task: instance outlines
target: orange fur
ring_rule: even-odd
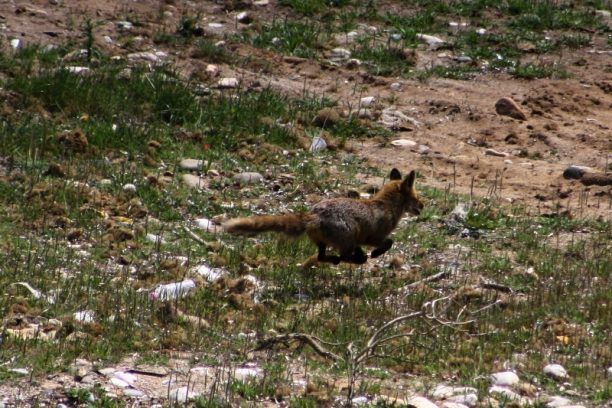
[[[367,258],[360,246],[364,245],[374,247],[371,256],[376,257],[386,252],[394,242],[386,237],[391,233],[405,212],[419,215],[423,205],[414,187],[415,175],[414,170],[403,181],[398,170],[392,169],[390,176],[391,181],[383,186],[381,190],[369,199],[338,198],[325,200],[315,204],[309,213],[269,216],[257,216],[231,219],[223,224],[224,229],[229,233],[248,234],[268,231],[281,232],[291,236],[297,236],[305,233],[319,248],[318,261],[337,263],[341,261],[362,264]],[[326,255],[325,249],[329,246],[340,251],[340,256]]]

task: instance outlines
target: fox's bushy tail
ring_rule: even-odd
[[[272,215],[245,217],[230,219],[222,224],[224,231],[235,234],[251,234],[269,231],[280,232],[290,236],[298,236],[302,234],[306,231],[306,226],[308,214],[289,214],[285,215]]]

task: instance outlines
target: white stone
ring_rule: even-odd
[[[10,372],[22,375],[29,375],[29,370],[24,368],[12,368],[8,370]]]
[[[611,17],[611,12],[608,10],[595,10],[595,14],[596,14],[606,19]]]
[[[392,145],[398,147],[413,147],[417,145],[418,144],[414,141],[407,139],[397,139],[397,140],[390,141]]]
[[[393,91],[399,91],[401,88],[401,84],[397,82],[393,82],[395,83],[390,84],[390,89]]]
[[[509,371],[505,371],[492,374],[490,377],[492,384],[498,386],[512,386],[518,384],[520,380],[516,373]]]
[[[564,379],[568,377],[568,374],[564,367],[559,364],[549,364],[544,367],[543,372],[545,374],[556,379]]]
[[[361,98],[360,103],[361,107],[367,107],[372,105],[376,100],[377,99],[373,96],[369,96]]]
[[[446,399],[450,402],[458,403],[462,405],[466,405],[470,407],[475,407],[478,401],[478,397],[476,393],[466,393],[464,394],[460,394],[452,396]]]
[[[127,21],[118,21],[116,24],[118,29],[121,30],[127,31],[133,29],[133,25],[131,22]]]
[[[531,400],[522,396],[514,391],[506,387],[502,386],[495,385],[489,388],[489,393],[494,394],[503,399],[513,401],[517,403],[521,406],[531,405]]]
[[[141,52],[131,53],[127,55],[128,60],[132,62],[146,62],[155,64],[163,61],[163,59],[167,58],[168,54],[162,51],[158,51],[156,52]]]
[[[608,367],[607,372],[608,377],[612,377],[612,366],[610,367]]]
[[[201,188],[205,187],[203,178],[199,176],[191,174],[183,174],[181,177],[182,181],[189,187],[201,189]]]
[[[484,35],[486,33],[486,29],[482,28],[478,28],[476,31],[477,34],[480,35]]]
[[[234,88],[238,87],[240,81],[236,78],[230,77],[228,78],[221,78],[218,82],[218,87],[221,88]]]
[[[115,386],[119,388],[126,388],[130,386],[130,384],[123,380],[119,378],[114,377],[110,379],[110,383]]]
[[[438,406],[426,398],[425,397],[417,396],[413,396],[415,397],[411,397],[407,402],[407,405],[416,408],[438,408]]]
[[[205,163],[203,160],[191,159],[184,159],[179,162],[179,166],[181,169],[188,170],[201,170]]]
[[[469,408],[468,406],[460,403],[446,401],[442,403],[442,408]]]
[[[431,392],[431,396],[436,399],[445,399],[455,395],[476,394],[477,390],[472,387],[457,387],[440,384]]]
[[[116,378],[121,380],[125,382],[131,386],[133,386],[137,379],[137,377],[135,374],[122,371],[117,371],[113,373],[113,378]]]
[[[234,371],[234,377],[238,380],[243,381],[255,377],[261,376],[263,370],[253,364],[243,367],[236,368]]]
[[[19,48],[20,44],[20,40],[15,38],[13,39],[11,39],[10,42],[11,48],[13,48],[15,50]]]
[[[151,233],[147,233],[145,237],[147,241],[151,242],[155,244],[161,244],[166,243],[160,235],[153,234]]]
[[[211,76],[217,76],[219,73],[219,68],[217,65],[211,64],[207,64],[206,68],[205,69],[206,74],[210,75]]]
[[[126,192],[132,192],[130,193],[136,192],[136,188],[137,189],[135,185],[131,183],[128,183],[123,186],[123,191]]]
[[[502,152],[489,148],[485,150],[484,154],[487,155],[499,157],[507,157],[508,155],[508,153]]]
[[[105,42],[105,43],[110,44],[114,43],[113,42],[112,38],[109,36],[104,36],[103,38]]]
[[[224,25],[220,23],[209,23],[208,26],[209,28],[214,29],[220,29],[224,27]]]
[[[421,33],[417,34],[417,39],[427,43],[429,47],[429,48],[434,50],[437,49],[446,44],[447,43],[443,40],[441,38],[425,34],[419,34]]]
[[[250,18],[249,14],[245,11],[241,12],[236,15],[236,20],[241,23],[247,24],[250,20]]]
[[[257,0],[253,2],[253,5],[258,6],[267,6],[269,4],[269,0]]]
[[[233,179],[238,182],[242,184],[250,184],[259,183],[263,181],[263,175],[257,172],[245,172],[234,175]]]
[[[546,404],[546,407],[551,408],[558,408],[567,406],[572,404],[572,401],[566,398],[559,396],[551,396],[548,400]]]
[[[356,397],[351,400],[352,404],[355,405],[364,405],[368,403],[369,402],[368,398],[364,396],[359,396],[361,397]]]
[[[170,400],[175,403],[183,404],[199,395],[199,393],[195,392],[187,387],[179,387],[181,388],[171,390],[169,395]]]
[[[77,66],[69,66],[65,68],[68,72],[76,74],[84,74],[91,71],[89,67]]]
[[[331,58],[341,60],[345,59],[349,59],[352,55],[350,51],[344,48],[333,48],[331,52]]]
[[[145,396],[144,392],[141,391],[137,389],[131,388],[127,388],[123,390],[123,394],[126,396],[134,398],[137,398]]]

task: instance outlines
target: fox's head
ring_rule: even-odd
[[[415,182],[416,174],[414,170],[409,173],[403,180],[400,172],[395,168],[393,168],[390,173],[390,180],[400,181],[399,188],[402,195],[405,211],[414,215],[419,215],[424,206],[423,202],[420,199],[415,187]]]

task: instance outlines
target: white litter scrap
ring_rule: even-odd
[[[327,148],[327,144],[324,139],[318,136],[314,137],[309,148],[310,152],[316,152],[324,150]]]
[[[75,320],[82,323],[93,323],[95,320],[95,314],[93,311],[89,310],[82,310],[84,311],[79,311],[75,312],[73,316],[74,320]]]
[[[204,230],[208,232],[220,232],[222,229],[222,227],[211,220],[210,220],[206,218],[198,218],[200,219],[195,219],[195,225],[199,228]]]
[[[228,272],[220,268],[213,268],[205,264],[201,264],[195,268],[195,272],[202,276],[209,282],[214,282],[223,277],[228,275]]]
[[[195,289],[196,285],[194,281],[190,279],[179,282],[171,283],[159,286],[149,294],[150,299],[153,300],[166,301],[184,297],[191,293]]]
[[[434,50],[439,48],[445,45],[446,43],[445,41],[438,37],[433,36],[425,34],[417,34],[416,37],[420,40],[427,43],[430,49]]]

